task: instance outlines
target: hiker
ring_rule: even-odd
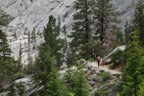
[[[99,68],[100,61],[101,59],[99,55],[97,53],[95,60],[97,61],[98,65]]]

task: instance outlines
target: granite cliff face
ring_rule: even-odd
[[[41,34],[48,21],[48,17],[51,15],[53,15],[53,16],[61,21],[61,28],[63,28],[63,26],[66,26],[66,32],[68,32],[68,34],[71,30],[71,25],[73,21],[73,17],[72,17],[75,12],[75,10],[73,6],[75,0],[0,0],[0,9],[4,11],[4,12],[14,18],[13,19],[12,22],[11,20],[7,27],[3,27],[2,29],[7,33],[10,45],[14,53],[15,58],[18,58],[19,54],[20,46],[20,42],[22,46],[22,62],[25,64],[29,63],[27,61],[29,50],[33,58],[36,56],[37,52],[37,47],[35,46],[39,46],[43,41],[43,38]],[[138,0],[112,0],[112,2],[116,11],[119,13],[119,17],[118,17],[121,21],[121,26],[122,28],[126,21],[131,19],[133,15],[132,15],[134,12],[135,5]],[[37,38],[35,44],[32,40],[30,43],[31,43],[30,49],[28,49],[28,32],[32,33],[34,30]],[[65,35],[61,34],[62,37],[65,37],[63,36]]]

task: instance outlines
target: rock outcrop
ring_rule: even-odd
[[[17,58],[19,57],[20,43],[21,41],[22,47],[22,63],[26,64],[28,63],[27,59],[28,59],[29,50],[32,55],[33,60],[37,53],[37,46],[39,46],[43,41],[43,37],[41,34],[48,21],[48,17],[51,15],[53,15],[56,19],[61,21],[61,24],[62,32],[65,25],[67,34],[71,32],[71,25],[73,21],[73,15],[75,12],[74,6],[74,1],[77,1],[75,0],[0,0],[0,9],[4,11],[4,12],[14,18],[13,19],[10,23],[9,23],[7,27],[3,27],[3,30],[7,33],[10,45],[14,53],[15,58]],[[134,12],[134,8],[136,3],[138,0],[112,0],[112,2],[114,5],[115,10],[118,12],[119,16],[118,18],[121,20],[121,26],[122,28],[126,21],[131,19]],[[28,50],[28,32],[33,33],[31,32],[35,31],[36,37],[36,42],[30,42],[31,47]],[[65,37],[65,35],[61,33],[61,37]]]

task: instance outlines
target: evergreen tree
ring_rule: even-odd
[[[38,57],[36,61],[36,76],[35,74],[36,78],[35,79],[38,85],[40,86],[44,85],[44,88],[37,93],[38,94],[44,96],[44,95],[49,96],[67,96],[68,93],[66,92],[69,92],[65,90],[67,90],[66,87],[63,82],[59,79],[57,71],[57,67],[55,65],[56,63],[55,58],[51,52],[51,48],[46,45],[42,45],[40,48],[40,52]]]
[[[36,32],[35,27],[32,31],[31,36],[32,41],[35,42],[36,45]]]
[[[118,21],[117,19],[116,12],[115,13],[112,7],[111,0],[93,0],[93,4],[92,9],[93,14],[94,30],[95,30],[94,34],[94,38],[96,38],[100,39],[100,40],[103,44],[102,46],[105,48],[101,49],[98,50],[102,50],[108,53],[108,52],[112,50],[116,43],[117,43],[119,42],[115,42],[117,38],[117,34],[120,33],[120,30],[117,25]]]
[[[143,96],[144,94],[144,75],[143,77],[144,71],[143,72],[144,66],[144,62],[143,64],[144,60],[144,56],[142,56],[139,62],[140,62],[139,68],[138,69],[137,74],[139,74],[138,77],[140,84],[139,82],[138,88],[139,88],[138,92],[139,96]]]
[[[9,89],[10,92],[6,95],[8,96],[15,96],[16,94],[15,84],[12,83]]]
[[[135,12],[135,14],[134,18],[135,16],[134,21],[134,28],[135,28],[139,29],[139,33],[140,37],[141,45],[144,45],[144,5],[141,0],[139,0],[137,4]]]
[[[65,87],[64,82],[59,79],[58,75],[58,71],[56,66],[57,60],[61,59],[60,58],[59,53],[60,55],[59,51],[61,48],[59,44],[60,44],[60,42],[57,37],[59,34],[59,32],[57,28],[55,19],[52,15],[51,17],[50,15],[48,24],[46,28],[44,28],[44,37],[45,43],[42,44],[39,49],[39,54],[36,61],[35,68],[36,71],[35,76],[35,80],[38,86],[40,86],[44,85],[44,88],[40,90],[37,94],[37,95],[46,96],[68,96],[68,92],[66,86]]]
[[[22,46],[20,41],[20,45],[19,56],[20,63],[23,61],[21,60],[22,58]]]
[[[125,34],[124,38],[125,44],[127,44],[129,39],[130,31],[128,21],[126,21],[125,25],[124,28],[125,26],[124,33],[125,33],[124,36]]]
[[[17,64],[17,63],[11,56],[12,51],[11,50],[9,47],[6,37],[6,36],[0,29],[0,90],[2,90],[4,85],[12,81],[13,79],[14,74],[16,70],[15,69],[15,68]]]
[[[68,88],[70,91],[70,92],[74,94],[74,96],[88,96],[89,92],[89,88],[90,88],[88,83],[85,78],[84,72],[79,70],[74,70],[70,72],[69,71],[66,77],[66,81]]]
[[[20,44],[19,47],[20,45],[19,50],[20,48],[19,53],[19,57],[18,62],[17,71],[20,71],[22,67],[22,45],[20,40]]]
[[[12,19],[12,16],[11,18],[8,14],[7,16],[4,11],[0,9],[0,25],[7,26]]]
[[[9,47],[8,43],[7,42],[6,36],[0,29],[0,48],[1,60],[4,62],[8,57],[9,59],[9,55],[10,56],[12,52],[10,48]]]
[[[126,58],[127,56],[126,61],[127,59],[126,64],[126,65],[125,69],[123,73],[122,84],[122,89],[120,93],[119,92],[119,96],[142,96],[143,92],[142,93],[143,83],[143,79],[144,81],[143,74],[144,74],[143,71],[144,66],[143,59],[143,52],[144,54],[143,47],[143,27],[142,27],[144,23],[143,22],[143,5],[141,1],[139,1],[136,8],[134,22],[133,30],[135,31],[131,32],[128,44],[127,43]]]
[[[72,40],[70,44],[72,51],[73,54],[75,54],[81,50],[78,49],[82,49],[80,47],[81,44],[81,47],[84,47],[85,44],[88,43],[91,38],[91,30],[90,25],[91,27],[91,21],[90,17],[91,13],[90,6],[91,5],[90,0],[78,0],[75,2],[75,6],[74,6],[77,12],[73,15],[74,22],[72,26],[72,29],[73,31],[70,37],[72,38]],[[87,46],[86,48],[84,48],[80,51],[85,51],[87,50]],[[82,54],[82,58],[84,55],[85,54]]]
[[[63,56],[60,51],[61,51],[63,45],[62,44],[62,39],[58,38],[60,30],[60,26],[57,26],[56,23],[56,19],[52,16],[50,16],[49,19],[49,21],[47,25],[44,29],[44,34],[43,32],[44,36],[45,44],[49,46],[52,50],[51,50],[53,55],[54,55],[57,61],[57,64],[60,63],[61,59]]]
[[[126,50],[127,58],[126,65],[125,69],[123,73],[122,84],[122,91],[120,92],[120,96],[138,96],[138,94],[137,94],[139,89],[138,87],[140,83],[139,78],[139,76],[143,75],[141,74],[142,70],[140,71],[137,70],[142,66],[139,65],[141,65],[139,61],[140,61],[141,58],[143,53],[143,49],[140,45],[138,33],[139,30],[138,30],[136,31],[132,34],[131,39],[132,40],[128,45],[127,52]]]
[[[31,37],[30,39],[31,36],[29,31],[27,35],[28,39],[28,64],[30,61],[30,50],[32,49],[30,49]]]
[[[111,5],[110,0],[94,0],[94,3],[92,8],[94,16],[93,18],[94,18],[96,30],[95,34],[100,34],[99,38],[101,39],[99,40],[103,41],[105,38],[106,32],[107,32],[109,28],[109,24],[110,26],[111,22],[115,21],[113,19],[114,15],[113,17],[114,13],[112,11],[112,3]]]

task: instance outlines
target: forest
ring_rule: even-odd
[[[38,53],[37,58],[36,56],[34,61],[28,52],[28,64],[23,67],[22,58],[22,45],[20,42],[20,49],[18,53],[19,56],[17,60],[11,55],[12,53],[7,36],[3,30],[0,30],[0,96],[144,96],[144,30],[144,5],[141,0],[138,1],[135,8],[135,12],[132,20],[126,22],[123,29],[119,26],[121,21],[117,18],[119,13],[114,10],[111,0],[76,0],[74,4],[74,8],[76,11],[73,17],[73,24],[70,26],[72,27],[71,34],[67,34],[66,26],[60,27],[61,22],[52,15],[49,16],[47,25],[44,28],[43,33],[39,35],[44,39],[40,46],[35,46],[37,37],[34,29],[31,33],[27,33],[28,41],[28,50],[31,50],[31,42],[35,44],[32,49],[37,49]],[[0,24],[6,26],[10,19],[0,11]],[[97,67],[97,62],[93,62],[93,53],[96,53],[102,58],[100,63],[100,67]],[[118,46],[125,46],[125,50],[117,50],[113,52],[113,50],[120,47]],[[61,33],[67,37],[63,38],[60,38]],[[15,33],[12,35],[17,39],[17,34]],[[66,39],[68,38],[71,40],[70,42]],[[112,55],[108,56],[112,51]],[[106,58],[103,57],[109,56]]]

